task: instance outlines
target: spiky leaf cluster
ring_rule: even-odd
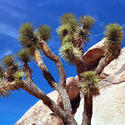
[[[71,35],[68,35],[64,37],[62,41],[62,45],[66,43],[73,43],[73,39]]]
[[[5,75],[4,72],[5,74],[5,68],[4,70],[3,66],[0,66],[0,79],[3,79]]]
[[[6,87],[2,87],[0,90],[0,97],[4,97],[3,98],[10,95],[12,92],[11,91],[6,89]],[[2,86],[3,86],[3,85],[2,84]]]
[[[24,72],[20,71],[15,72],[15,76],[14,74],[15,78],[15,82],[17,83],[20,83],[21,82],[23,77],[24,77]]]
[[[57,32],[59,35],[61,39],[65,37],[65,36],[73,33],[73,27],[69,24],[64,24],[66,25],[61,25],[57,30]]]
[[[89,31],[92,27],[95,22],[94,18],[93,18],[90,16],[82,16],[80,20],[81,26],[82,24],[83,29]]]
[[[14,56],[12,55],[7,55],[9,56],[5,56],[2,60],[3,65],[7,68],[9,68],[9,67],[14,65]]]
[[[57,30],[58,33],[61,39],[61,43],[62,47],[61,46],[60,52],[63,58],[65,59],[72,64],[76,64],[74,63],[77,62],[82,58],[82,55],[81,51],[83,47],[83,42],[88,42],[89,40],[90,29],[94,23],[95,22],[93,18],[89,16],[87,16],[81,17],[82,28],[77,22],[76,18],[73,14],[67,13],[68,14],[64,14],[61,19],[61,25]]]
[[[46,41],[50,39],[51,35],[51,28],[48,26],[44,24],[44,25],[39,26],[35,33],[39,40],[45,40]]]
[[[69,24],[73,26],[77,26],[78,25],[75,15],[71,13],[68,13],[64,14],[61,18],[61,24],[66,25],[64,24]]]
[[[35,35],[34,36],[34,31],[33,24],[31,23],[24,23],[21,27],[19,31],[20,35],[19,37],[19,41],[22,41],[20,42],[22,46],[27,47],[35,47],[36,46],[38,41]]]
[[[14,81],[14,75],[17,70],[18,72],[18,64],[14,64],[14,65],[7,68],[6,73],[6,77],[7,81],[11,82]]]
[[[27,63],[31,61],[30,54],[29,50],[25,48],[22,48],[17,54],[18,57],[20,61],[25,62],[23,63]]]
[[[121,44],[123,37],[123,28],[118,24],[110,24],[106,26],[105,31],[105,36],[107,40],[107,43],[108,41],[110,45],[110,42],[114,42],[115,43],[116,42]]]
[[[94,71],[86,71],[88,72],[81,73],[80,76],[82,78],[81,83],[81,90],[84,95],[92,97],[93,96],[95,96],[99,94],[99,83],[100,79],[99,78]]]
[[[74,45],[70,42],[66,42],[65,45],[64,43],[60,49],[60,54],[62,57],[63,58],[69,62],[69,63],[73,65],[79,61],[81,60],[82,54],[82,53],[79,49],[79,48],[74,47]]]
[[[106,49],[106,53],[105,53],[108,58],[113,58],[114,59],[118,57],[120,53],[122,40],[123,38],[123,28],[118,24],[110,24],[106,26],[105,32],[106,42],[105,40]]]
[[[0,79],[0,97],[5,97],[10,95],[11,93],[11,91],[7,89],[4,77],[3,79]]]

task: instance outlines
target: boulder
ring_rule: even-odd
[[[105,40],[105,38],[103,39],[99,42],[97,43],[89,49],[88,50],[84,55],[83,59],[84,57],[85,67],[84,65],[85,69],[86,70],[94,70],[96,66],[97,66],[100,59],[104,56],[105,50],[104,44]]]
[[[117,73],[118,70],[120,72],[125,69],[125,49],[124,47],[121,51],[120,56],[116,59],[110,62],[110,64],[108,64],[105,68],[102,73],[107,74],[105,75],[109,75]],[[123,65],[124,65],[124,66],[123,67]]]

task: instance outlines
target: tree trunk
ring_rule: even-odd
[[[59,57],[53,54],[51,50],[48,46],[45,41],[41,40],[39,43],[42,50],[45,56],[51,60],[55,62],[55,64],[56,64],[60,79],[60,84],[62,84],[65,88],[66,84],[66,74],[63,66],[61,61]]]
[[[82,125],[91,125],[92,112],[92,108],[93,104],[92,97],[84,96],[84,109],[83,116]]]
[[[79,61],[76,65],[76,67],[78,75],[83,72],[84,72],[84,62],[83,61]]]
[[[44,77],[52,88],[58,91],[59,94],[62,100],[65,111],[69,112],[67,113],[72,113],[72,109],[69,97],[66,91],[65,85],[61,84],[57,84],[50,72],[48,70],[42,59],[41,55],[39,51],[40,50],[35,50],[34,57],[34,59],[36,63],[42,72]]]

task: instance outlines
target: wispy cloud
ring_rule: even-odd
[[[6,56],[13,53],[13,51],[9,49],[6,49],[2,51],[2,54],[0,51],[0,59],[1,59]]]
[[[40,2],[35,5],[37,6],[43,6],[47,5],[51,3],[51,1],[47,1],[43,2]]]
[[[57,2],[59,1],[57,0],[47,0],[45,1],[41,1],[36,4],[36,6],[45,6],[52,3]]]
[[[3,34],[4,34],[16,39],[18,38],[17,29],[16,28],[9,25],[8,24],[0,23],[0,33]]]
[[[16,9],[11,6],[5,5],[1,5],[0,7],[0,11],[2,11],[2,12],[7,14],[6,17],[7,15],[10,16],[20,19],[21,18],[25,18],[26,16],[26,15],[17,9]],[[5,16],[5,15],[4,14],[4,16]]]
[[[12,54],[12,50],[6,50],[6,51],[3,56],[5,56],[11,54]]]
[[[25,9],[26,7],[24,3],[25,3],[25,0],[21,0],[21,1],[14,0],[10,2],[9,0],[0,0],[0,2],[2,5],[11,7],[21,9]]]

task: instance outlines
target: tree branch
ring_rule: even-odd
[[[76,125],[76,121],[74,120],[72,119],[74,119],[72,115],[67,112],[63,111],[58,105],[56,105],[54,101],[53,101],[45,94],[32,82],[29,83],[25,82],[24,81],[22,88],[29,93],[34,96],[37,97],[37,98],[42,100],[45,105],[46,105],[63,120],[64,124],[70,123],[71,121],[70,122],[71,118],[74,123],[74,125]],[[68,118],[70,119],[67,119]]]
[[[35,62],[36,62],[37,66],[39,67],[43,74],[45,78],[48,82],[50,86],[54,89],[58,88],[57,87],[57,84],[50,72],[48,70],[44,62],[43,63],[43,59],[42,59],[40,51],[37,49],[34,51],[34,53],[33,57]]]
[[[20,88],[21,86],[14,81],[13,82],[9,82],[1,84],[0,87],[0,93],[3,89],[10,90],[16,90]]]
[[[60,79],[60,83],[65,86],[66,84],[66,76],[64,68],[61,62],[59,57],[53,54],[49,47],[48,46],[45,41],[41,40],[40,42],[40,46],[45,56],[51,60],[55,62],[55,64],[56,64]]]
[[[6,90],[15,90],[21,88],[25,90],[25,91],[41,100],[42,100],[45,105],[46,105],[55,113],[63,120],[64,124],[70,123],[71,118],[72,119],[74,123],[77,123],[75,122],[77,121],[73,120],[73,116],[71,114],[67,114],[69,113],[64,111],[57,105],[56,104],[53,100],[52,100],[37,87],[33,82],[21,81],[19,84],[15,82],[9,82],[4,85],[5,86],[0,86],[0,93],[4,87]],[[69,119],[66,118],[68,117]],[[75,125],[77,124],[75,124],[73,124]]]
[[[66,89],[63,84],[57,84],[51,74],[48,70],[42,59],[40,52],[37,48],[34,53],[34,56],[33,56],[36,63],[41,70],[45,78],[48,82],[51,87],[56,90],[57,90],[62,100],[64,108],[64,110],[70,113],[72,113],[72,109],[69,97],[66,91]]]

